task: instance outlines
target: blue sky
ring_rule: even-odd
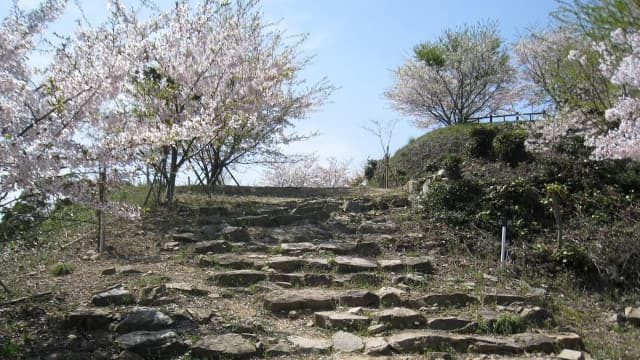
[[[401,64],[409,56],[414,45],[422,41],[435,40],[445,29],[486,20],[495,20],[506,42],[511,43],[530,28],[541,28],[549,22],[549,14],[558,4],[553,0],[367,0],[263,0],[260,4],[266,19],[278,22],[290,34],[308,33],[309,37],[302,50],[315,58],[302,75],[310,81],[316,81],[326,76],[338,89],[332,95],[329,102],[319,111],[309,114],[308,118],[298,123],[296,131],[319,131],[321,135],[303,144],[292,145],[291,152],[316,152],[322,159],[331,156],[343,160],[351,160],[352,167],[360,168],[367,158],[381,158],[382,152],[378,140],[361,128],[371,120],[400,119],[390,145],[393,153],[410,139],[421,135],[426,131],[412,126],[409,119],[394,111],[382,94],[393,83],[392,70]],[[101,0],[83,0],[82,5],[89,20],[96,23],[106,12],[106,3]],[[52,28],[62,33],[69,33],[79,12],[72,4],[66,15]],[[244,184],[258,184],[260,179],[259,171],[255,169],[241,174]],[[0,18],[5,16],[9,1],[5,0],[0,7]],[[38,0],[21,0],[22,5],[31,6]],[[168,4],[172,1],[159,1]]]

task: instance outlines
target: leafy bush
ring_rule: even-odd
[[[499,314],[490,332],[494,334],[505,335],[509,335],[519,333],[526,331],[526,325],[524,321],[516,314],[508,312],[504,312]]]
[[[483,126],[477,126],[472,128],[469,134],[469,139],[465,146],[465,151],[468,156],[479,158],[487,158],[491,156],[493,152],[493,141],[497,134],[497,129]]]
[[[477,202],[480,198],[482,194],[482,187],[476,182],[469,179],[461,179],[456,181],[443,182],[437,181],[430,184],[429,188],[423,199],[423,205],[427,211],[432,212],[442,210],[447,210],[451,211],[458,210],[467,212],[475,208]]]
[[[491,229],[495,227],[495,222],[503,217],[512,220],[513,224],[516,228],[522,226],[534,228],[549,220],[549,215],[542,201],[543,197],[542,192],[536,187],[534,183],[526,179],[520,178],[508,183],[491,185],[482,200],[484,218],[490,220],[490,223],[481,224],[486,228]]]
[[[587,159],[591,155],[593,148],[585,145],[585,140],[583,136],[574,135],[572,136],[561,137],[557,142],[553,144],[553,149],[556,153],[568,156],[574,159]]]
[[[442,164],[443,168],[446,173],[448,178],[453,180],[457,180],[462,178],[462,171],[461,167],[463,160],[460,156],[453,154],[447,154]]]
[[[371,180],[375,175],[378,163],[378,160],[372,159],[368,159],[364,170],[364,175],[367,180],[368,181],[372,181]]]
[[[60,276],[64,276],[72,273],[75,269],[75,264],[59,263],[51,267],[50,272],[53,276],[59,277]]]
[[[506,130],[495,136],[493,143],[493,147],[497,157],[511,166],[516,166],[521,162],[527,160],[528,156],[525,145],[526,135],[524,132],[516,130]]]

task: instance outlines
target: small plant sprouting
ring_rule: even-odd
[[[64,276],[70,274],[75,270],[75,266],[74,264],[66,263],[58,263],[54,265],[53,265],[50,270],[51,275],[58,277],[60,276]]]

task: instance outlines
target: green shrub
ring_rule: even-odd
[[[75,264],[59,263],[54,265],[50,268],[50,273],[54,276],[58,277],[59,276],[64,276],[72,273],[75,269]]]
[[[585,145],[585,140],[583,136],[574,135],[560,138],[554,145],[553,143],[553,149],[556,153],[566,155],[574,159],[585,159],[589,157],[592,152],[593,148]]]
[[[495,136],[493,143],[493,147],[497,157],[511,166],[516,166],[520,163],[528,159],[528,154],[525,145],[526,135],[524,132],[516,130],[506,130]]]
[[[479,158],[487,158],[493,155],[493,141],[497,134],[496,129],[483,126],[477,126],[472,128],[469,134],[469,139],[465,146],[465,151],[468,156]]]
[[[463,160],[461,157],[455,154],[447,154],[443,161],[442,166],[446,173],[448,178],[453,180],[462,179],[462,171],[461,167]]]
[[[371,180],[375,175],[378,164],[378,160],[372,159],[368,159],[364,170],[364,175],[367,180],[368,181],[372,181]]]
[[[482,195],[482,187],[476,182],[469,179],[461,179],[456,181],[440,182],[434,182],[430,185],[428,190],[423,199],[423,205],[426,211],[435,212],[443,210],[447,210],[451,211],[458,210],[467,212],[472,210],[477,207],[477,203]]]
[[[526,331],[526,325],[524,321],[516,314],[508,312],[504,312],[499,314],[491,329],[491,333],[495,334],[504,335],[509,335],[519,333]]]

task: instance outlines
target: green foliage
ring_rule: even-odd
[[[364,175],[367,180],[368,181],[372,181],[371,180],[375,175],[378,165],[379,160],[372,159],[368,159],[364,170]]]
[[[528,157],[525,145],[526,135],[523,131],[515,130],[506,130],[497,135],[496,136],[493,141],[493,147],[498,158],[511,166],[516,166],[521,162],[525,161]]]
[[[469,157],[484,158],[489,158],[493,153],[493,141],[497,134],[497,130],[493,127],[481,126],[474,126],[469,133],[469,138],[465,146],[465,152]]]
[[[422,43],[414,47],[414,54],[417,60],[423,61],[428,65],[434,67],[442,67],[446,64],[445,51],[444,47],[438,44]]]
[[[459,156],[455,154],[447,154],[443,161],[442,166],[445,171],[448,178],[452,180],[457,180],[462,178],[462,171],[461,166],[464,160]]]
[[[494,334],[505,335],[509,335],[519,333],[526,331],[526,325],[524,321],[516,314],[508,312],[501,312],[498,316],[490,332]]]
[[[75,265],[70,263],[58,263],[54,265],[53,265],[50,270],[51,275],[56,276],[56,277],[68,275],[72,273],[75,269]]]
[[[574,159],[588,159],[592,152],[593,148],[585,145],[584,138],[583,136],[572,135],[560,138],[557,142],[553,144],[553,150],[559,154],[568,156]]]
[[[469,179],[462,179],[455,181],[451,181],[445,182],[437,181],[430,184],[429,189],[423,199],[423,205],[426,211],[431,212],[436,212],[441,210],[454,211],[467,211],[476,207],[476,204],[482,196],[482,188],[476,181]]]
[[[31,243],[35,242],[34,235],[32,230],[41,224],[45,216],[46,210],[46,203],[43,198],[35,197],[28,197],[17,200],[11,207],[2,208],[1,212],[2,218],[0,222],[0,243],[12,242],[21,243],[27,242]]]
[[[14,356],[18,355],[20,350],[19,346],[10,341],[8,341],[5,343],[0,344],[0,355],[4,357],[12,358]]]

